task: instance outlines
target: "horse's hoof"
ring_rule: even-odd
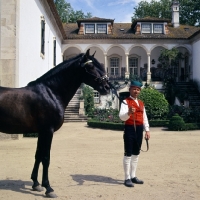
[[[53,192],[49,192],[51,193],[46,193],[46,197],[51,198],[57,198],[57,195]]]
[[[39,186],[33,187],[33,191],[36,191],[40,192],[44,190],[41,186],[42,185],[37,185]]]

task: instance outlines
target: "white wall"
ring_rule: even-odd
[[[193,79],[198,81],[200,84],[200,40],[196,41],[193,45],[193,51],[192,49],[193,55],[192,57],[193,61],[192,59],[193,67]]]
[[[46,72],[53,67],[53,38],[56,37],[57,44],[56,45],[57,52],[56,57],[56,64],[62,63],[61,48],[61,38],[58,36],[56,31],[57,27],[53,27],[53,25],[47,15],[39,0],[20,0],[19,11],[19,28],[18,32],[19,34],[19,57],[18,70],[16,74],[18,82],[17,87],[26,86],[30,81],[34,80],[42,75]],[[45,25],[45,56],[44,60],[40,55],[41,45],[41,16],[44,16],[46,24]]]

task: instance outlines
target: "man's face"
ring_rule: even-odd
[[[137,98],[140,93],[141,89],[141,88],[135,86],[131,86],[129,89],[130,94],[133,98]]]

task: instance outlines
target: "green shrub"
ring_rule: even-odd
[[[185,123],[182,117],[181,117],[177,114],[176,114],[170,119],[168,127],[169,130],[177,131],[184,130],[186,129],[185,124]]]
[[[143,90],[142,88],[140,95],[139,94],[139,99],[140,99],[144,102],[147,115],[149,120],[162,119],[166,119],[167,114],[169,109],[168,110],[169,105],[163,94],[156,90],[151,88],[144,88]]]

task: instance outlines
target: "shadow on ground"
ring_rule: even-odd
[[[31,194],[35,196],[41,196],[39,197],[44,196],[44,197],[46,196],[42,193],[34,193],[36,192],[32,190],[32,182],[30,181],[15,180],[11,180],[7,179],[8,180],[0,180],[0,191],[3,190],[8,190],[21,193],[27,194]],[[28,188],[26,187],[27,185],[28,187]],[[31,186],[31,190],[30,188]]]
[[[75,175],[71,175],[72,179],[79,184],[76,185],[83,185],[85,181],[86,182],[90,182],[103,183],[111,184],[114,185],[112,184],[120,185],[118,184],[123,184],[123,181],[121,180],[114,179],[109,177],[97,175],[87,175],[77,174],[73,174]]]

